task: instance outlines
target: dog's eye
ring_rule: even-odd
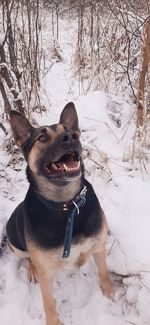
[[[73,133],[72,136],[73,140],[78,140],[79,136],[77,133]]]
[[[40,135],[38,139],[39,141],[43,143],[47,141],[47,139],[45,135]]]

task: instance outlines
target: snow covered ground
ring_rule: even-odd
[[[149,204],[150,183],[149,175],[141,171],[137,161],[137,165],[132,165],[130,161],[131,156],[134,131],[133,108],[131,103],[124,98],[115,97],[101,92],[94,92],[78,98],[76,88],[70,84],[68,68],[65,63],[56,63],[43,82],[43,88],[48,97],[41,93],[42,102],[47,106],[47,112],[42,115],[35,113],[35,117],[39,124],[50,124],[58,121],[60,112],[67,101],[74,100],[79,115],[80,125],[82,132],[82,142],[84,149],[86,176],[92,183],[107,217],[109,228],[111,233],[108,237],[108,255],[107,260],[115,292],[114,302],[104,297],[99,287],[96,267],[92,259],[78,271],[66,272],[57,274],[55,279],[54,292],[57,302],[57,309],[64,325],[143,325],[150,325],[150,238],[149,231],[150,227]],[[16,257],[7,249],[0,259],[0,325],[44,325],[44,316],[39,285],[29,283],[27,277],[27,262],[20,264]],[[0,192],[1,196],[0,209],[0,234],[2,234],[4,226],[11,213],[20,201],[24,198],[28,186],[25,176],[25,164],[22,158],[19,159],[8,154],[4,148],[6,142],[6,138],[0,130],[1,159],[0,164]]]

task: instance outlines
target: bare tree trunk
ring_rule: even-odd
[[[10,70],[9,70],[7,65],[6,58],[3,45],[1,45],[0,48],[0,68],[1,84],[0,88],[5,105],[7,115],[10,111],[10,107],[8,98],[5,91],[4,84],[2,85],[4,79],[6,83],[8,88],[9,88],[11,93],[12,93],[15,103],[19,111],[23,114],[24,114],[24,107],[22,101],[19,97],[19,90],[15,89],[14,85],[15,81],[12,77]],[[16,80],[18,80],[17,77]],[[6,99],[7,97],[7,101]]]
[[[56,5],[56,32],[57,42],[59,38],[59,5],[57,0]]]
[[[83,24],[84,18],[83,20],[84,9],[84,5],[82,4],[79,5],[78,14],[78,44],[79,60],[79,64],[80,68],[84,65],[83,50]]]
[[[143,125],[144,114],[143,99],[144,101],[145,86],[146,76],[148,73],[149,66],[150,62],[150,17],[146,24],[145,28],[144,41],[144,45],[142,59],[142,67],[139,78],[139,82],[137,98],[137,126]]]
[[[94,33],[94,25],[93,27],[94,21],[94,0],[91,0],[90,9],[91,7],[91,16],[90,14],[91,18],[91,22],[90,35],[90,42],[91,58],[91,66],[94,64],[92,64],[93,62],[93,43],[94,39],[93,41]]]
[[[11,107],[8,99],[7,96],[5,89],[5,88],[2,82],[0,80],[0,90],[5,104],[5,108],[4,109],[7,117],[7,119],[9,115],[11,110]]]
[[[36,0],[36,12],[35,29],[36,34],[35,37],[35,55],[34,53],[35,58],[34,71],[34,76],[37,82],[38,87],[40,87],[40,80],[39,76],[38,63],[39,59],[38,61],[39,56],[38,58],[39,42],[39,28],[38,24],[39,18],[39,0]]]
[[[0,44],[0,89],[4,102],[4,108],[8,116],[11,108],[16,109],[23,114],[28,113],[30,116],[31,106],[31,102],[34,98],[35,105],[41,107],[39,95],[40,80],[39,71],[40,67],[39,46],[39,34],[40,30],[39,17],[39,8],[40,0],[33,0],[35,1],[27,0],[23,1],[15,0],[7,0],[3,2],[2,10],[3,16],[3,30],[5,34],[4,40],[2,44]],[[28,24],[24,24],[26,20]]]
[[[52,3],[52,10],[51,8],[52,12],[51,11],[52,19],[52,30],[53,42],[55,39],[55,33],[54,20],[54,8]]]

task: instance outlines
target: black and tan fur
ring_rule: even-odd
[[[78,117],[73,103],[68,103],[61,114],[59,124],[37,128],[33,128],[27,119],[17,112],[12,111],[11,116],[11,124],[17,144],[21,147],[25,158],[27,162],[27,177],[30,185],[24,201],[16,208],[9,220],[7,226],[7,234],[10,247],[19,258],[29,258],[30,264],[30,278],[38,277],[41,290],[46,317],[46,325],[60,325],[61,323],[57,315],[55,303],[53,296],[53,280],[55,272],[71,269],[83,265],[91,255],[93,256],[98,268],[100,279],[100,285],[104,294],[108,296],[112,296],[112,286],[109,277],[106,264],[106,252],[105,245],[107,233],[107,226],[105,217],[92,186],[84,177],[84,167],[82,159],[82,147],[79,139],[80,133],[78,125]],[[62,259],[63,248],[67,219],[72,210],[72,201],[86,184],[87,189],[86,202],[84,206],[80,208],[80,212],[75,218],[74,223],[72,244],[70,256],[66,259]],[[50,206],[48,202],[54,202],[61,205],[67,202],[68,210],[58,209]]]

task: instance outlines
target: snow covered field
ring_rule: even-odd
[[[104,297],[99,287],[96,267],[92,259],[78,271],[61,273],[56,275],[54,292],[57,302],[57,310],[64,325],[150,325],[150,230],[149,201],[150,185],[149,175],[139,167],[138,161],[133,166],[130,162],[134,132],[133,108],[131,103],[125,98],[116,97],[100,92],[94,92],[78,98],[76,89],[70,88],[68,66],[64,63],[56,63],[42,83],[48,98],[41,94],[42,99],[48,108],[47,112],[42,115],[35,113],[35,118],[39,124],[51,124],[58,121],[60,112],[67,101],[74,101],[79,115],[80,127],[82,131],[82,142],[84,149],[86,176],[93,185],[107,217],[110,233],[108,237],[108,256],[107,260],[115,292],[114,302]],[[0,259],[0,325],[44,325],[44,316],[39,285],[29,283],[27,277],[27,263],[20,264],[16,257],[7,249]],[[4,148],[6,138],[0,130],[1,141],[0,180],[1,184],[0,189],[1,198],[0,207],[0,234],[2,234],[4,226],[11,213],[17,205],[24,197],[28,186],[25,176],[25,164],[22,159],[17,159],[17,164]]]

